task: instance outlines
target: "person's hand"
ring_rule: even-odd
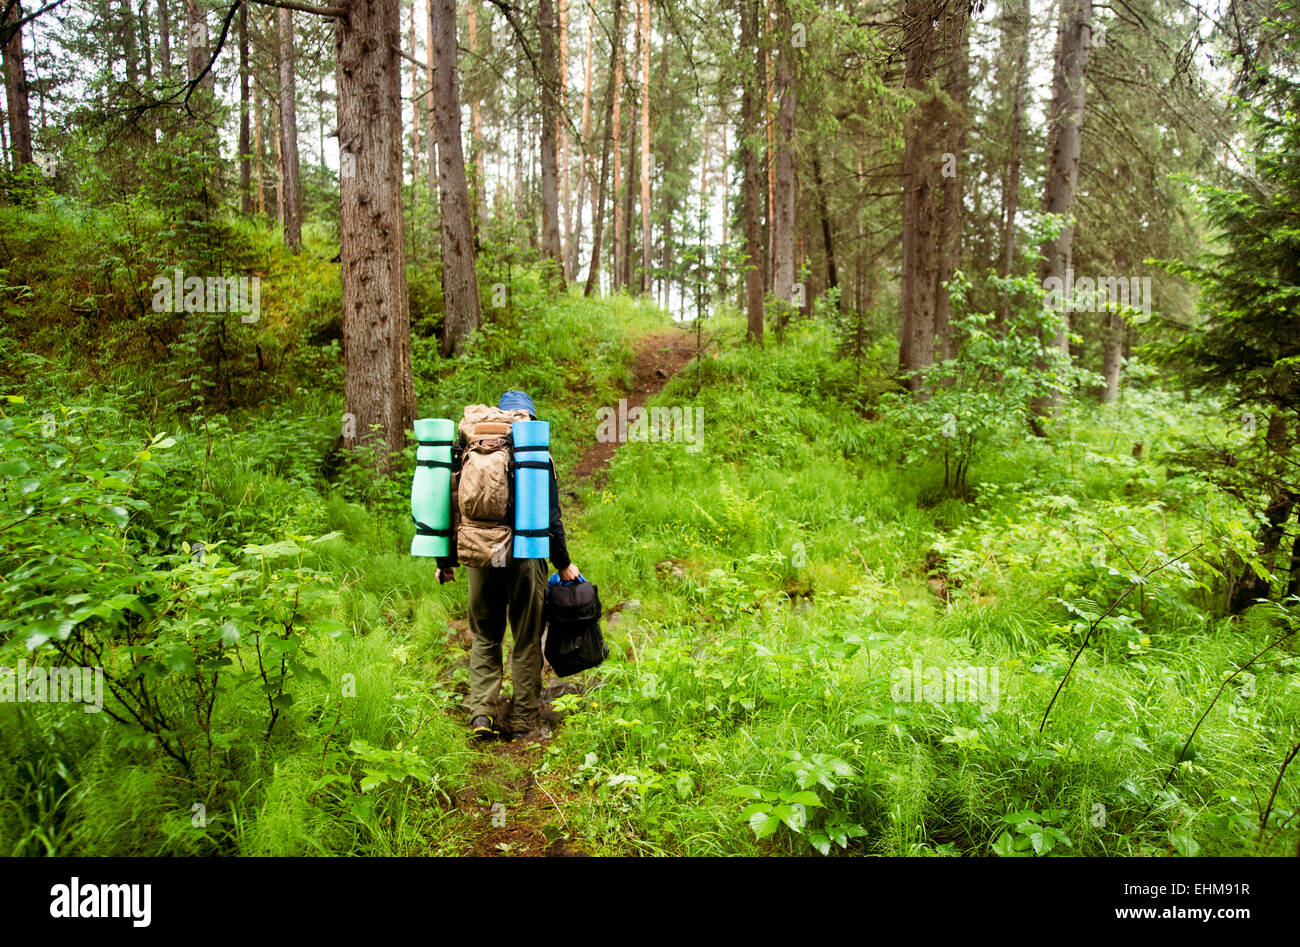
[[[450,567],[446,568],[440,568],[437,573],[437,577],[439,584],[454,581],[455,575],[454,567]]]
[[[571,562],[565,569],[559,572],[560,579],[565,582],[577,580],[580,576],[580,572],[577,566]]]

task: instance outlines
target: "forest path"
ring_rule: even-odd
[[[552,704],[561,695],[582,693],[587,682],[585,676],[560,681],[548,665],[544,665],[540,728],[523,740],[493,740],[482,745],[483,754],[474,771],[485,783],[505,788],[506,798],[488,802],[474,789],[466,789],[457,803],[475,827],[468,855],[479,856],[579,857],[588,855],[571,836],[564,812],[565,802],[576,794],[567,782],[551,779],[544,787],[535,777],[551,735],[564,717]],[[695,357],[695,334],[675,327],[634,339],[635,354],[632,387],[626,396],[628,409],[642,405],[657,393]],[[567,479],[571,482],[565,491],[571,509],[577,496],[576,485],[587,480],[599,488],[620,442],[597,442],[594,423],[590,429],[590,442]],[[457,642],[467,651],[455,664],[466,666],[471,637],[466,620],[451,623]],[[508,698],[500,698],[497,719],[508,719]],[[467,693],[465,684],[458,689]]]
[[[637,342],[632,387],[626,397],[628,410],[644,405],[648,399],[661,391],[670,379],[685,367],[695,355],[695,333],[676,328],[641,337]],[[596,477],[594,482],[598,485],[619,445],[616,441],[602,442],[595,440],[594,426],[590,438],[590,445],[573,469],[571,479],[576,482]]]

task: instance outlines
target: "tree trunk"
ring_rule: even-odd
[[[1103,403],[1114,403],[1118,400],[1119,384],[1122,362],[1123,335],[1126,322],[1121,313],[1113,309],[1106,309],[1105,316],[1103,350],[1103,375],[1105,383],[1102,399]]]
[[[765,294],[773,291],[775,229],[773,225],[775,206],[776,168],[774,158],[776,150],[775,112],[774,104],[775,73],[772,62],[772,14],[769,4],[771,0],[759,0],[762,27],[761,54],[757,62],[760,72],[760,87],[763,97],[763,122],[766,138],[766,146],[762,153],[762,168],[766,184],[762,216],[762,286]]]
[[[471,103],[471,166],[473,177],[471,188],[471,212],[474,228],[474,242],[476,253],[480,244],[480,231],[487,218],[485,159],[482,100],[476,86]],[[468,7],[472,29],[470,37],[470,50],[477,55],[479,47],[477,32],[477,16],[478,0],[470,0]]]
[[[284,194],[284,183],[285,177],[283,143],[283,124],[280,113],[280,105],[278,97],[273,108],[273,140],[275,156],[276,180],[274,191],[274,198],[277,223],[283,233],[285,224],[284,211],[285,207]]]
[[[1011,80],[1014,89],[1008,138],[1008,153],[1002,181],[1002,233],[999,275],[1005,278],[1011,275],[1015,262],[1016,217],[1018,213],[1021,172],[1021,157],[1025,96],[1028,74],[1030,11],[1028,0],[1007,7],[1004,23],[1004,49],[999,61],[1014,60],[1014,70]],[[1005,325],[1010,319],[1012,299],[1008,293],[999,303],[999,321]]]
[[[1266,564],[1271,566],[1270,560],[1275,556],[1285,535],[1285,524],[1296,507],[1297,496],[1284,489],[1276,492],[1271,498],[1265,512],[1266,523],[1260,530],[1258,538],[1259,546],[1258,558],[1265,560]],[[1247,564],[1243,569],[1231,592],[1229,608],[1230,614],[1239,615],[1259,599],[1269,598],[1271,593],[1269,583],[1261,577]]]
[[[624,236],[622,192],[623,180],[621,170],[621,111],[624,73],[623,68],[621,18],[623,0],[613,0],[615,8],[615,28],[613,37],[614,59],[613,99],[611,148],[613,165],[612,172],[613,232],[613,259],[612,290],[616,292],[623,288],[622,276],[626,251]]]
[[[757,61],[753,71],[746,69],[743,80],[742,109],[740,140],[745,210],[745,243],[747,257],[745,275],[745,306],[747,317],[747,340],[762,345],[764,329],[764,286],[761,268],[763,254],[760,219],[763,189],[756,149],[760,147],[760,105],[763,92],[762,58],[757,49],[758,13],[758,0],[739,0],[741,24],[741,63],[753,55]]]
[[[603,139],[600,172],[592,218],[593,224],[592,253],[584,295],[590,298],[598,284],[606,199],[609,167],[614,124],[615,108],[618,99],[617,86],[617,64],[620,57],[619,44],[622,28],[622,0],[614,0],[613,42],[606,97],[605,133]],[[617,149],[615,145],[612,149],[617,156]],[[594,11],[591,19],[594,23]]]
[[[731,208],[730,203],[730,176],[729,169],[730,155],[728,141],[728,123],[724,112],[721,118],[721,176],[723,198],[722,205],[722,233],[721,246],[726,247],[730,241]],[[717,289],[720,298],[726,298],[728,284],[727,253],[722,251],[718,260]]]
[[[392,455],[404,448],[415,414],[408,302],[403,240],[401,62],[400,0],[341,0],[349,14],[336,23],[339,137],[342,170],[340,227],[343,342],[346,369],[345,404],[355,423],[355,436],[345,437],[346,448],[365,443],[377,448],[379,469],[389,469]]]
[[[301,196],[300,173],[297,131],[295,57],[293,10],[278,8],[279,39],[280,117],[280,132],[282,155],[282,182],[280,197],[285,243],[290,253],[295,254],[301,250]],[[399,89],[399,128],[400,124],[400,93]],[[398,185],[403,178],[399,170]]]
[[[427,128],[426,139],[426,169],[431,208],[436,208],[438,201],[438,174],[436,156],[436,128],[434,120],[433,80],[434,74],[434,49],[432,11],[430,6],[426,11],[426,69],[425,78],[427,89],[425,100],[425,111]],[[470,28],[470,46],[472,52],[475,48],[475,5],[471,1],[467,6]]]
[[[935,295],[935,343],[937,358],[947,359],[953,356],[953,342],[950,331],[951,301],[949,290],[944,287],[960,266],[964,220],[963,193],[960,160],[965,152],[967,132],[966,107],[969,85],[969,59],[967,6],[958,3],[943,19],[945,32],[943,44],[947,73],[946,92],[951,104],[944,115],[945,153],[941,167],[942,179],[942,203],[938,218],[939,227]]]
[[[254,147],[254,161],[256,177],[257,213],[265,217],[267,203],[266,198],[264,157],[263,123],[261,108],[261,95],[260,86],[254,74],[252,78],[252,104]]]
[[[794,243],[795,217],[795,188],[794,143],[797,97],[794,70],[793,22],[788,0],[775,0],[777,53],[775,91],[777,106],[775,168],[775,186],[773,192],[773,295],[787,303],[792,302],[795,276]],[[788,319],[788,310],[782,306],[782,320]]]
[[[1062,287],[1072,263],[1073,223],[1068,219],[1073,209],[1077,186],[1085,102],[1085,76],[1090,47],[1092,0],[1062,0],[1059,32],[1053,83],[1053,95],[1048,116],[1050,132],[1050,149],[1043,211],[1068,218],[1058,237],[1044,243],[1038,270],[1039,282],[1045,285],[1048,279],[1060,279]],[[1068,354],[1069,310],[1065,299],[1054,340],[1043,340]]]
[[[643,295],[650,292],[652,251],[651,240],[651,151],[650,100],[651,23],[650,0],[639,0],[640,26],[640,74],[641,78],[640,101],[640,203],[642,247],[642,259],[640,291]]]
[[[122,53],[125,68],[127,83],[133,90],[139,87],[139,61],[137,35],[138,21],[131,7],[130,0],[119,0],[120,6]]]
[[[187,79],[193,83],[206,66],[210,55],[206,10],[197,0],[185,0],[187,23]],[[211,69],[199,84],[199,88],[213,91],[215,84],[215,77]]]
[[[1300,595],[1300,532],[1298,532],[1292,544],[1288,573],[1288,580],[1285,594],[1287,598]],[[1300,524],[1300,515],[1297,515],[1297,523]]]
[[[922,380],[913,373],[933,363],[935,335],[936,230],[937,222],[935,177],[940,171],[935,131],[940,121],[933,91],[926,88],[935,74],[939,40],[938,22],[942,19],[943,0],[906,0],[904,11],[905,45],[904,86],[911,94],[915,103],[904,118],[904,152],[902,170],[902,286],[899,370],[907,374],[906,385],[914,392],[921,390]]]
[[[541,67],[541,123],[540,138],[542,241],[542,257],[552,263],[559,290],[563,291],[565,285],[560,234],[558,167],[557,141],[559,65],[557,58],[555,11],[552,0],[539,0],[538,7]]]
[[[10,158],[8,140],[8,124],[5,108],[0,104],[0,168],[6,171],[10,171]],[[3,78],[3,69],[0,67],[0,79]]]
[[[171,29],[169,5],[169,0],[157,0],[160,40],[160,56],[161,72],[164,80],[170,80],[172,73],[171,40]]]
[[[594,59],[595,12],[594,5],[589,4],[588,26],[585,39],[584,76],[584,86],[581,125],[581,140],[579,148],[579,180],[577,192],[575,216],[577,224],[576,231],[572,231],[570,240],[566,248],[570,278],[576,279],[579,265],[580,238],[582,226],[584,205],[591,182],[590,152],[592,131],[591,100],[592,75]]]
[[[568,97],[569,53],[568,13],[568,0],[558,0],[559,46],[557,134],[559,138],[560,199],[562,204],[563,228],[562,273],[567,284],[576,275],[570,264],[570,246],[575,242],[571,183]]]
[[[812,158],[812,167],[817,196],[826,263],[828,289],[838,288],[838,275],[833,240],[832,228],[825,188],[822,176],[819,158],[815,153]],[[843,308],[842,301],[836,305],[838,310]]]
[[[437,151],[441,210],[441,225],[445,310],[442,349],[445,356],[462,352],[469,335],[479,327],[481,317],[470,203],[461,140],[461,116],[458,86],[455,0],[431,0],[430,8],[434,26],[434,45],[429,52],[434,61],[434,128],[438,137]]]
[[[413,185],[419,180],[421,147],[420,126],[419,66],[412,62],[411,69],[412,116],[412,137]],[[418,60],[418,50],[416,36],[417,9],[418,5],[417,0],[411,0],[408,32],[410,53],[413,59]]]
[[[137,16],[140,44],[143,51],[144,77],[146,82],[151,82],[153,78],[153,55],[149,8],[148,0],[142,0]]]
[[[636,158],[639,139],[639,128],[636,121],[628,120],[628,143],[625,182],[623,197],[623,231],[621,237],[624,250],[623,267],[620,277],[622,286],[626,292],[631,286],[633,248],[632,229],[637,192],[633,185],[633,169],[636,165]],[[636,101],[629,96],[629,111],[634,115]],[[639,46],[635,49],[635,54],[639,57]],[[639,25],[637,32],[639,41]]]
[[[241,212],[250,215],[252,208],[250,145],[250,75],[249,60],[248,9],[247,4],[241,4],[238,25],[240,109],[238,148],[239,155]]]
[[[4,21],[5,31],[12,34],[3,46],[3,60],[5,79],[10,146],[12,158],[12,168],[15,172],[34,161],[28,86],[26,75],[21,27],[11,27],[25,15],[20,4],[14,3]]]

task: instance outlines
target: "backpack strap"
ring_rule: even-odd
[[[412,516],[413,521],[415,522],[417,535],[444,537],[450,538],[453,534],[453,529],[435,529],[426,525],[419,520]]]

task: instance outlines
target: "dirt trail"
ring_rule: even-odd
[[[666,383],[692,359],[695,353],[695,334],[675,329],[644,337],[639,342],[633,373],[633,388],[627,395],[628,408],[643,406],[648,399],[662,390]],[[583,480],[605,471],[618,446],[617,442],[597,442],[593,430],[590,446],[573,469],[571,477],[574,481]]]
[[[457,804],[477,825],[477,835],[468,854],[475,856],[534,856],[571,857],[588,855],[569,836],[562,806],[572,791],[563,783],[537,784],[534,774],[551,734],[564,716],[553,709],[553,701],[564,694],[581,693],[586,680],[584,676],[562,681],[545,665],[540,728],[523,741],[494,740],[483,745],[485,751],[476,771],[486,779],[510,765],[524,770],[522,777],[498,781],[507,788],[508,798],[498,803],[484,803],[475,789],[468,789]],[[626,396],[629,408],[643,405],[694,357],[695,335],[674,328],[638,339],[631,391]],[[594,424],[589,445],[571,472],[566,507],[571,508],[577,495],[571,485],[590,479],[599,484],[619,443],[595,441]],[[452,622],[449,644],[466,652],[456,663],[466,666],[471,635],[466,620]],[[497,719],[509,719],[507,698],[500,698]],[[458,684],[457,689],[464,697],[469,692],[466,684]],[[502,654],[508,668],[509,652]]]

